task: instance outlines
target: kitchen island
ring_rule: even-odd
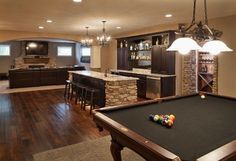
[[[100,73],[102,72],[86,71],[69,71],[70,75],[70,79],[71,79],[75,82],[83,84],[87,86],[98,90],[99,92],[99,99],[94,103],[101,107],[117,105],[132,103],[137,101],[137,82],[138,78],[123,76],[110,74]]]

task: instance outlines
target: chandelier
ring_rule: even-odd
[[[182,37],[175,40],[167,50],[168,51],[177,51],[181,54],[186,54],[190,52],[191,51],[195,50],[203,52],[207,52],[211,54],[216,55],[220,53],[221,52],[229,52],[234,51],[228,47],[224,42],[218,39],[222,36],[223,32],[209,27],[208,24],[207,9],[207,5],[206,0],[204,0],[204,12],[205,16],[204,23],[201,21],[197,24],[195,20],[196,10],[196,0],[194,0],[193,11],[193,15],[191,24],[188,27],[184,24],[179,24],[179,32],[176,34],[180,34]],[[202,44],[204,43],[203,47],[199,46],[198,43]]]
[[[97,40],[99,45],[104,46],[109,45],[110,39],[111,41],[111,36],[106,33],[105,26],[106,21],[102,21],[103,25],[103,29],[101,35],[97,36]]]
[[[85,39],[82,39],[81,42],[83,46],[87,46],[87,47],[92,45],[93,41],[94,40],[90,38],[88,31],[89,27],[85,27],[86,29],[86,35]]]

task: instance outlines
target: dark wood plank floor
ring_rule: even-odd
[[[93,139],[95,139],[109,134],[106,132],[99,133],[88,111],[84,111],[80,109],[79,105],[69,104],[64,101],[63,96],[63,90],[50,90],[46,91],[41,91],[7,94],[1,94],[0,97],[0,161],[33,161],[32,155],[36,153],[52,149]]]

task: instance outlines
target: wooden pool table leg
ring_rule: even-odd
[[[123,146],[118,143],[117,141],[112,138],[110,148],[111,153],[113,157],[113,160],[116,161],[122,161],[121,154],[121,150],[123,150]]]

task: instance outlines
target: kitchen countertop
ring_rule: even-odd
[[[119,72],[117,73],[121,72],[135,74],[144,75],[154,77],[174,77],[177,75],[172,75],[158,74],[150,73],[141,71],[137,71],[125,70],[111,70],[111,72]]]
[[[97,72],[93,71],[89,71],[85,70],[87,71],[69,71],[69,73],[78,74],[78,75],[82,75],[94,78],[100,79],[106,81],[123,81],[134,80],[138,80],[138,78],[132,77],[122,76],[111,74],[107,74],[107,77],[105,77],[105,73]]]

